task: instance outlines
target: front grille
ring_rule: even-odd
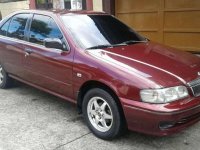
[[[187,84],[190,86],[190,87],[195,97],[196,97],[200,96],[200,78],[197,79],[192,81]]]

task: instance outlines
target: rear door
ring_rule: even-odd
[[[23,57],[23,62],[25,69],[24,76],[23,78],[28,81],[43,88],[48,91],[49,91],[71,98],[73,93],[72,84],[72,71],[73,55],[73,51],[70,51],[69,47],[60,29],[56,23],[51,17],[43,15],[35,14],[33,17],[32,22],[30,26],[28,37],[29,43],[24,45],[24,50],[26,54],[26,57]],[[63,46],[66,47],[65,50],[57,49],[46,48],[44,45],[44,38],[58,38],[63,41]]]
[[[31,16],[30,14],[19,14],[15,15],[9,19],[1,26],[0,31],[0,60],[3,66],[6,70],[7,72],[16,76],[21,77],[23,73],[23,69],[22,60],[24,56],[23,42],[24,44],[25,40],[25,35],[28,21]]]

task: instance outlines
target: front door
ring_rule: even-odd
[[[25,43],[24,46],[25,56],[23,61],[25,69],[24,76],[23,78],[35,85],[43,88],[48,91],[54,92],[54,93],[62,95],[69,98],[72,98],[73,89],[72,88],[72,71],[73,55],[73,51],[70,51],[68,47],[66,50],[46,48],[43,43],[45,38],[59,38],[63,42],[63,46],[67,47],[67,43],[62,34],[59,28],[52,18],[48,16],[40,15],[35,14],[33,17],[32,22],[30,26],[29,36],[29,43]]]

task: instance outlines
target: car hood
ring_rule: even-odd
[[[147,79],[155,81],[160,84],[161,87],[166,86],[172,86],[176,84],[185,84],[197,78],[198,78],[198,72],[200,72],[200,58],[192,54],[178,50],[174,48],[166,46],[152,42],[146,43],[141,43],[125,46],[116,47],[103,49],[99,49],[87,50],[88,53],[94,57],[109,64],[108,67],[112,66],[127,73],[125,75],[133,74],[138,77],[142,77],[142,81],[144,78]]]

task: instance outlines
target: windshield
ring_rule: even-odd
[[[78,44],[81,48],[87,49],[93,47],[115,45],[124,43],[128,41],[145,41],[146,39],[138,34],[121,22],[115,18],[109,15],[64,15],[66,16],[62,16],[62,19],[66,28],[68,28],[72,35],[74,39]]]

